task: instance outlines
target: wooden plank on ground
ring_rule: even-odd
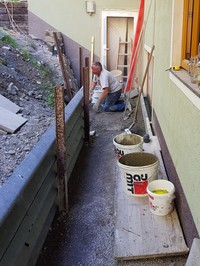
[[[115,205],[116,207],[115,241],[115,258],[118,260],[128,260],[177,255],[188,253],[188,248],[186,245],[176,210],[175,208],[170,214],[163,216],[158,216],[150,212],[148,202],[148,197],[133,197],[126,194],[123,190],[120,169],[116,167],[117,182],[116,199]],[[150,143],[144,145],[144,150],[155,154],[159,159],[160,164],[159,171],[159,179],[167,179],[165,170],[160,153],[160,148],[156,137],[153,137]]]
[[[19,115],[17,115],[11,112],[4,108],[0,107],[0,129],[4,129],[2,130],[6,131],[10,133],[13,133],[24,124],[27,120]]]
[[[4,108],[14,113],[17,113],[20,109],[20,107],[5,97],[1,95],[0,96],[0,107]]]

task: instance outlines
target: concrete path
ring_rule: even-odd
[[[63,266],[112,266],[119,265],[123,266],[127,265],[142,266],[162,266],[181,266],[185,265],[186,257],[180,257],[153,259],[147,259],[135,261],[120,262],[116,262],[114,258],[114,237],[115,215],[114,205],[115,197],[115,188],[116,180],[115,171],[117,166],[116,161],[116,156],[114,153],[114,147],[112,141],[113,137],[121,132],[121,125],[122,113],[107,113],[95,114],[91,111],[91,121],[90,130],[95,130],[96,134],[85,147],[76,166],[69,184],[69,214],[65,216],[57,216],[49,233],[42,252],[37,264],[37,266],[41,266],[45,265],[52,266],[56,265]],[[141,115],[137,125],[133,128],[133,132],[144,136],[144,127]],[[132,124],[128,120],[127,123]]]

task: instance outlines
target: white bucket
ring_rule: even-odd
[[[111,70],[110,72],[114,75],[119,82],[122,82],[123,80],[122,71],[120,70]]]
[[[121,176],[123,185],[123,189],[127,194],[131,196],[135,196],[139,197],[148,195],[146,189],[149,183],[154,180],[158,178],[158,170],[159,162],[158,158],[154,155],[150,153],[142,152],[138,152],[134,153],[130,153],[122,156],[117,163],[120,168],[121,172]]]
[[[175,196],[174,195],[175,189],[174,184],[167,180],[155,180],[148,185],[147,190],[149,198],[149,202],[150,210],[153,214],[155,214],[159,216],[164,216],[168,214],[173,210],[174,206],[174,200]]]
[[[101,87],[95,87],[93,92],[94,92],[92,96],[92,103],[97,103],[100,96],[102,92],[102,91]]]
[[[122,156],[129,153],[138,152],[142,152],[143,150],[143,138],[140,136],[136,134],[132,134],[122,133],[113,138],[113,143],[115,147],[115,151],[118,159]]]

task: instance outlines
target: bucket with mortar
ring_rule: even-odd
[[[168,214],[173,210],[174,206],[174,200],[175,196],[174,195],[175,189],[174,184],[167,180],[155,180],[149,184],[147,188],[147,192],[149,197],[149,201],[150,211],[154,214],[158,215],[159,216],[164,216]]]
[[[118,81],[118,82],[122,82],[123,80],[122,71],[120,70],[111,70],[110,72],[115,76]]]
[[[94,89],[92,97],[92,103],[97,103],[99,98],[102,93],[102,88],[100,86],[96,86]]]
[[[127,194],[131,196],[135,196],[139,197],[148,195],[146,190],[149,183],[158,178],[158,170],[159,162],[158,158],[154,155],[150,153],[144,152],[137,152],[135,153],[130,153],[122,156],[117,162],[121,172],[121,174],[123,189]]]
[[[140,136],[136,134],[132,134],[122,133],[113,138],[113,143],[115,147],[115,151],[117,155],[118,159],[122,156],[129,153],[138,152],[142,152],[143,148],[143,138]]]

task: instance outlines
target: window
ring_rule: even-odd
[[[197,55],[198,53],[198,45],[200,42],[200,1],[198,0],[184,0],[184,7],[183,22],[182,43],[182,62],[181,66],[186,69],[188,69],[188,62],[191,58],[192,57]]]
[[[200,109],[200,90],[198,87],[199,85],[193,79],[194,76],[190,74],[189,68],[191,68],[191,59],[197,56],[198,52],[198,45],[200,41],[200,0],[173,0],[172,11],[172,31],[171,54],[170,65],[181,65],[180,71],[170,71],[170,78],[179,88],[194,104],[196,106]]]

